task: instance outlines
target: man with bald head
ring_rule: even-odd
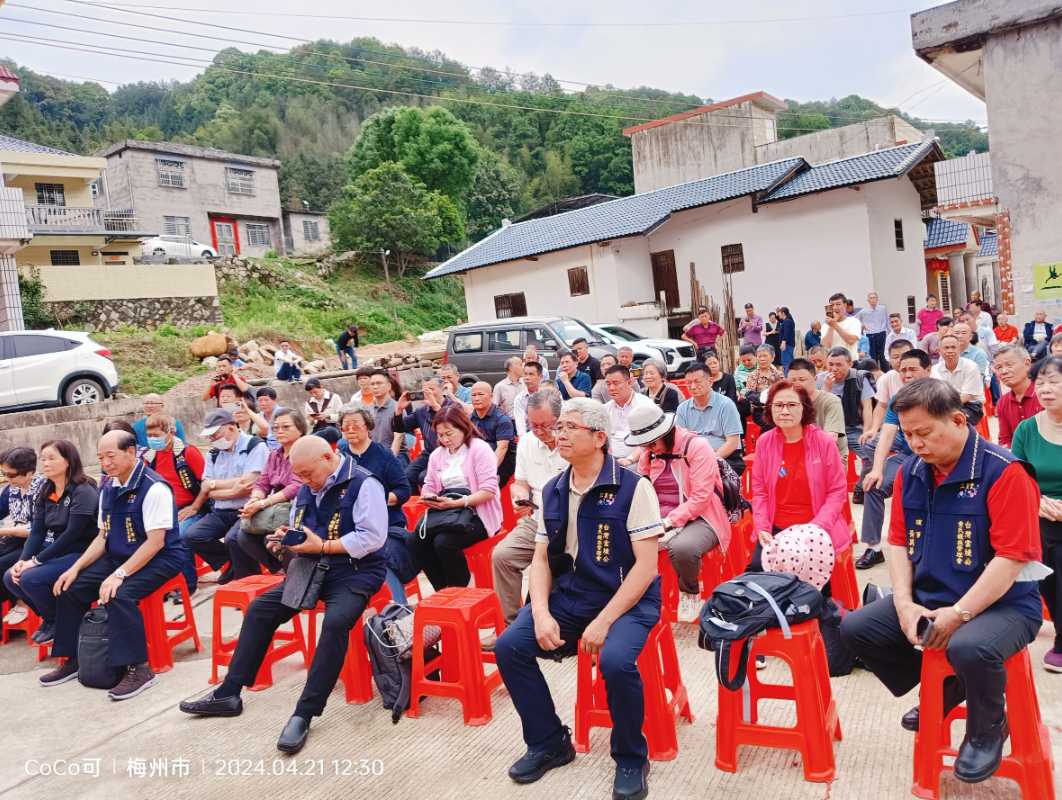
[[[304,483],[292,506],[289,523],[266,538],[275,554],[285,549],[294,557],[288,565],[284,581],[255,600],[247,611],[228,673],[221,684],[201,699],[181,702],[180,710],[198,716],[238,716],[242,711],[241,688],[252,685],[276,630],[302,610],[323,601],[325,610],[322,629],[302,693],[276,744],[279,750],[293,755],[304,747],[312,717],[320,715],[339,675],[347,653],[350,631],[361,617],[369,600],[383,585],[387,566],[384,550],[389,525],[385,491],[380,481],[348,457],[335,452],[321,437],[301,437],[291,448],[292,473]],[[325,571],[317,597],[306,597],[304,580],[317,569]]]
[[[188,556],[178,534],[177,512],[172,492],[166,481],[138,458],[135,436],[117,429],[102,436],[97,446],[100,468],[109,478],[101,490],[98,517],[99,533],[79,559],[57,579],[53,589],[57,599],[56,626],[52,655],[68,659],[62,665],[38,679],[43,686],[55,686],[78,676],[78,635],[83,616],[95,600],[107,609],[108,665],[120,671],[120,682],[108,692],[112,700],[130,699],[158,681],[148,664],[144,626],[138,603],[180,573]]]
[[[472,423],[495,452],[499,483],[503,487],[514,474],[516,458],[516,432],[513,420],[493,403],[493,394],[490,385],[485,382],[478,382],[471,387]]]
[[[137,442],[140,447],[148,447],[147,420],[152,415],[165,413],[165,404],[161,395],[154,393],[150,393],[142,396],[142,405],[144,416],[134,421],[133,426],[137,438]],[[188,442],[183,426],[180,421],[175,419],[175,433],[178,439],[184,442]]]

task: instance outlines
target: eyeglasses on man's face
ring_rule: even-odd
[[[565,433],[570,434],[579,430],[583,430],[591,432],[596,430],[590,426],[585,425],[572,422],[561,422],[556,425],[556,430],[561,433]]]

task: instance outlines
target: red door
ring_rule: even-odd
[[[210,217],[211,227],[212,243],[219,256],[240,254],[240,247],[236,219],[229,217]]]

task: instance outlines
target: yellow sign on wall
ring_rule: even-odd
[[[1046,300],[1062,300],[1062,262],[1033,264],[1033,271],[1034,291],[1036,298]]]

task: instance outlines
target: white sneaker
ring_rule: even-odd
[[[29,612],[24,605],[19,604],[12,607],[2,620],[5,625],[16,625],[25,621]]]
[[[682,593],[678,609],[677,616],[678,622],[684,622],[693,623],[698,621],[703,604],[702,600],[698,594],[694,594]]]

